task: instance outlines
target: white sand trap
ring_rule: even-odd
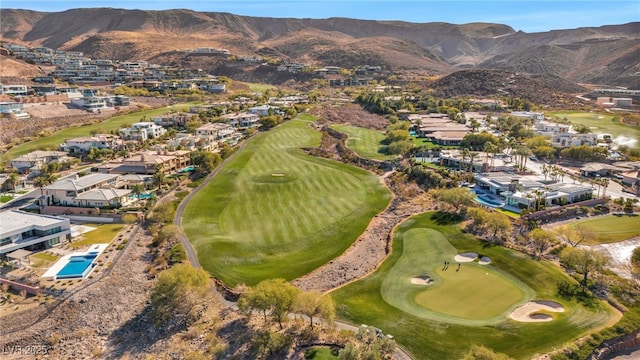
[[[456,255],[454,258],[455,261],[460,263],[465,262],[471,262],[475,260],[478,256],[478,254],[473,252],[466,252],[468,253],[464,253]]]
[[[71,236],[75,238],[85,233],[95,230],[97,228],[93,227],[84,225],[78,225],[74,224],[70,226],[71,234]]]
[[[414,284],[424,285],[428,285],[432,283],[432,281],[429,276],[417,276],[419,277],[414,277],[411,279],[411,283]]]
[[[485,256],[484,256],[482,257],[481,257],[478,263],[481,265],[486,265],[491,263],[491,259],[489,257]]]
[[[274,177],[282,177],[286,175],[282,173],[281,173],[272,173],[271,176]]]
[[[552,316],[545,314],[533,314],[536,312],[542,310],[553,312],[564,312],[564,308],[559,303],[551,301],[531,301],[515,309],[510,315],[511,319],[521,322],[544,322],[553,320]]]

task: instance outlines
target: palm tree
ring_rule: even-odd
[[[462,149],[462,168],[464,168],[464,161],[466,157],[470,157],[470,153],[469,149],[465,147],[465,148]]]
[[[470,152],[469,154],[470,158],[470,162],[469,171],[472,172],[473,172],[474,165],[473,161],[476,156],[480,154],[477,152]]]
[[[20,181],[20,177],[15,173],[10,173],[7,180],[11,188],[11,189],[15,191],[16,190],[16,186],[19,182]]]
[[[544,176],[545,182],[546,184],[547,177],[551,171],[551,168],[545,164],[543,164],[542,167],[542,172]]]

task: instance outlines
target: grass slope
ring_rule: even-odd
[[[144,117],[150,120],[154,116],[160,115],[172,111],[185,110],[188,105],[178,105],[180,106],[167,107],[137,112],[113,117],[99,123],[89,124],[67,128],[56,132],[50,136],[37,139],[14,147],[7,152],[4,156],[10,160],[21,155],[37,150],[57,150],[60,144],[68,139],[77,137],[90,136],[93,130],[98,130],[102,132],[108,132],[112,130],[116,130],[127,125],[140,121]]]
[[[369,129],[347,125],[331,125],[332,128],[349,136],[348,137],[347,146],[354,151],[360,156],[364,158],[368,158],[378,160],[392,160],[397,158],[397,156],[387,154],[388,146],[383,144],[382,142],[385,138],[384,133],[376,130]]]
[[[556,285],[558,280],[573,281],[554,264],[543,261],[534,261],[522,254],[499,246],[489,246],[460,231],[456,224],[446,224],[438,219],[437,213],[425,213],[410,218],[397,228],[394,238],[392,253],[376,272],[363,279],[332,292],[332,297],[340,304],[338,317],[356,324],[365,323],[380,328],[386,333],[394,335],[398,343],[413,354],[416,359],[453,359],[462,358],[472,344],[480,344],[519,359],[529,358],[536,353],[544,352],[572,341],[598,327],[607,325],[614,315],[608,306],[596,302],[591,309],[574,302],[556,298]],[[566,312],[554,314],[554,321],[544,323],[521,323],[506,319],[502,322],[491,326],[471,326],[444,321],[428,320],[408,313],[395,306],[389,305],[381,291],[389,274],[404,255],[406,238],[416,235],[410,232],[414,229],[431,229],[443,235],[459,253],[473,251],[490,257],[496,272],[506,274],[520,281],[535,292],[535,299],[558,300],[565,308]]]
[[[635,143],[628,145],[636,148],[640,146],[640,127],[622,124],[622,123],[613,121],[613,115],[595,113],[579,112],[552,112],[547,115],[554,117],[566,118],[573,123],[584,125],[590,128],[593,133],[601,134],[610,134],[615,141],[615,137],[622,137],[626,139],[635,139]]]
[[[73,242],[69,244],[70,247],[76,249],[95,244],[106,244],[110,243],[117,234],[124,226],[124,224],[85,224],[86,226],[95,227],[96,229],[83,234],[81,240]]]
[[[573,222],[566,226],[574,228],[579,225],[595,235],[595,239],[585,242],[585,244],[594,244],[611,243],[626,240],[640,235],[640,216],[636,215],[628,215],[610,215],[594,218],[596,219],[587,219]]]
[[[278,277],[293,279],[307,273],[340,254],[361,234],[373,216],[384,208],[391,196],[375,176],[361,169],[333,161],[309,156],[301,152],[298,148],[318,145],[321,135],[309,126],[307,114],[251,139],[245,149],[224,166],[212,181],[191,200],[185,210],[183,220],[184,231],[197,250],[200,262],[205,269],[231,286],[241,283],[254,284],[264,279]]]

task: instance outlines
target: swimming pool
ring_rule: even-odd
[[[476,202],[480,204],[494,208],[498,208],[504,205],[504,203],[502,202],[498,203],[498,202],[491,201],[490,199],[486,199],[476,194],[475,199]]]
[[[94,265],[94,261],[98,255],[96,254],[88,254],[84,255],[71,256],[68,260],[67,264],[56,274],[56,279],[79,278],[83,278],[87,276],[91,271]]]

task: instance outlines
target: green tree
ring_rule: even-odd
[[[439,201],[443,202],[451,206],[458,212],[464,207],[470,206],[473,202],[474,198],[473,194],[466,188],[453,188],[449,189],[445,189],[437,191],[436,197]]]
[[[329,295],[323,295],[319,292],[315,291],[309,292],[300,292],[297,297],[294,306],[295,311],[309,317],[310,322],[310,326],[313,330],[313,317],[319,317],[329,322],[333,320],[335,316],[335,305],[332,299]]]
[[[180,320],[184,325],[188,325],[191,321],[195,320],[195,314],[194,309],[202,302],[202,298],[210,291],[209,284],[209,277],[206,271],[198,269],[186,264],[178,264],[173,267],[160,273],[158,280],[151,293],[151,317],[156,326],[160,326],[167,323],[171,318]]]
[[[587,288],[589,274],[595,271],[599,271],[605,267],[609,262],[609,258],[605,255],[595,251],[585,248],[567,247],[562,251],[560,259],[563,264],[568,267],[583,275],[582,281],[580,282],[583,290]]]
[[[177,226],[173,224],[169,224],[162,227],[158,233],[154,238],[151,244],[157,247],[165,241],[173,241],[177,240],[179,235],[179,231]]]
[[[487,221],[486,225],[489,230],[493,232],[491,236],[494,240],[502,239],[512,230],[512,226],[507,216],[498,212],[489,212],[486,221]]]
[[[300,290],[295,287],[283,279],[269,279],[258,283],[255,287],[251,287],[244,293],[241,296],[238,303],[239,308],[245,311],[252,310],[262,311],[266,319],[266,315],[267,311],[278,323],[281,330],[282,328],[282,321],[287,314],[292,311],[298,294]]]
[[[542,255],[546,249],[555,244],[557,240],[554,234],[548,231],[544,230],[540,228],[536,228],[531,231],[526,235],[531,243],[534,250],[534,255],[538,257]]]

